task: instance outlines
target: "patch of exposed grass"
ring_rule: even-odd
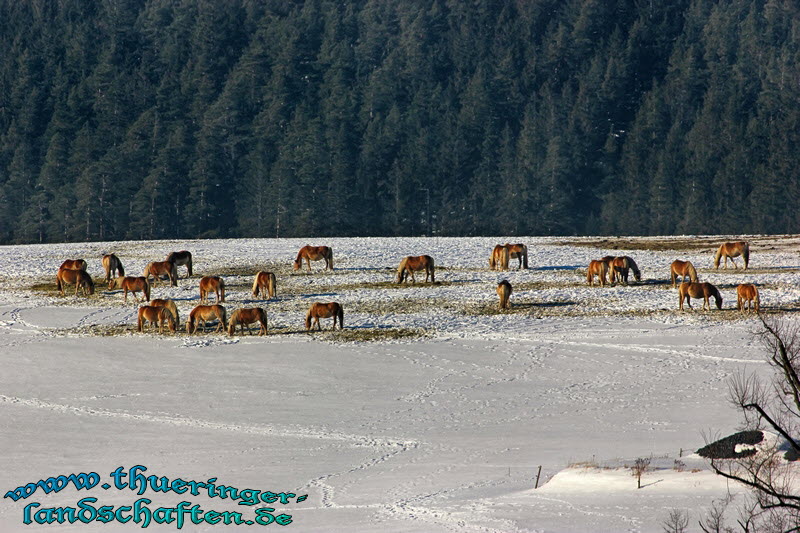
[[[405,339],[417,339],[431,336],[429,331],[421,328],[395,328],[391,327],[383,328],[346,328],[342,330],[327,330],[312,332],[308,333],[322,340],[340,343],[363,342],[375,342]]]
[[[696,251],[700,250],[715,251],[722,242],[719,237],[711,238],[672,238],[668,239],[658,238],[649,238],[635,239],[619,237],[606,237],[593,240],[586,239],[558,241],[554,244],[560,245],[595,248],[633,250],[662,251],[674,250],[683,251]]]

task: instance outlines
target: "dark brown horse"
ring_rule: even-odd
[[[675,260],[671,265],[670,270],[670,274],[672,286],[676,287],[677,280],[680,276],[682,282],[686,281],[687,275],[692,283],[698,281],[697,271],[690,261]]]
[[[593,287],[593,280],[594,276],[598,276],[601,287],[605,286],[608,274],[608,263],[603,260],[592,260],[588,266],[586,278],[589,285]]]
[[[82,259],[66,259],[62,264],[59,269],[80,270],[86,271],[87,267],[86,261]]]
[[[166,276],[169,278],[171,286],[177,286],[177,268],[174,262],[168,261],[161,262],[152,262],[148,263],[143,272],[143,277],[149,281],[151,275],[154,279],[153,285],[161,281],[161,276]]]
[[[267,312],[262,308],[256,307],[254,308],[245,308],[237,309],[232,313],[229,321],[228,330],[229,337],[235,334],[236,325],[240,325],[242,335],[246,326],[248,334],[252,335],[249,325],[257,322],[261,325],[258,335],[266,335],[268,331],[267,318]]]
[[[426,255],[421,256],[408,256],[401,260],[400,264],[397,271],[396,283],[403,283],[410,276],[413,284],[415,283],[414,272],[424,270],[426,274],[426,282],[430,279],[431,284],[435,282],[435,269],[433,257]]]
[[[612,262],[611,281],[614,282],[618,278],[624,285],[628,285],[629,270],[632,270],[636,281],[641,281],[641,272],[633,259],[628,256],[620,256],[614,258]]]
[[[722,303],[723,299],[716,287],[710,283],[706,282],[702,283],[692,282],[682,282],[679,288],[679,309],[684,310],[684,300],[691,309],[690,298],[703,298],[704,302],[702,309],[705,310],[707,307],[710,312],[709,297],[714,296],[717,309],[722,309]]]
[[[75,284],[76,288],[75,293],[76,297],[78,295],[79,289],[83,289],[84,295],[89,295],[94,294],[95,286],[91,276],[84,270],[74,270],[66,268],[59,268],[57,275],[57,287],[63,297],[66,294],[64,289],[66,284]]]
[[[174,333],[176,330],[176,322],[174,317],[168,308],[164,307],[148,305],[140,307],[138,311],[138,331],[142,332],[146,321],[154,325],[158,325],[158,331],[162,334],[165,321],[170,331]]]
[[[225,302],[225,287],[224,280],[217,276],[205,276],[199,281],[200,299],[201,303],[207,303],[209,294],[213,291],[215,293],[216,303]]]
[[[715,269],[719,268],[720,259],[724,257],[725,261],[724,268],[727,269],[727,262],[729,257],[736,270],[738,267],[734,260],[735,257],[742,256],[744,263],[744,269],[747,270],[749,263],[749,243],[744,241],[739,241],[737,242],[727,242],[721,245],[715,255],[714,261]]]
[[[276,277],[274,273],[261,271],[255,275],[255,277],[252,289],[252,293],[254,297],[258,297],[260,292],[262,296],[266,296],[270,299],[274,298],[276,294]]]
[[[489,264],[491,270],[501,270],[503,271],[508,270],[509,256],[509,249],[504,245],[497,244],[490,255]]]
[[[169,261],[174,263],[176,267],[181,266],[186,266],[188,271],[187,277],[192,277],[192,255],[189,251],[183,250],[184,251],[172,252],[166,257],[166,261]]]
[[[224,331],[227,325],[225,308],[221,305],[198,305],[191,311],[186,326],[187,334],[193,334],[197,329],[202,321],[204,333],[206,330],[206,323],[215,320],[219,321],[218,325],[215,331]]]
[[[510,309],[511,305],[509,300],[512,293],[512,285],[506,280],[502,280],[497,286],[496,291],[499,297],[499,309]]]
[[[102,265],[106,274],[105,281],[108,282],[114,277],[123,276],[125,275],[123,266],[120,260],[115,254],[111,253],[112,254],[107,254],[102,257]]]
[[[154,299],[149,302],[150,306],[157,307],[164,307],[170,311],[174,318],[176,324],[180,324],[179,312],[176,305],[173,300],[169,299]]]
[[[308,273],[311,271],[311,261],[325,260],[325,270],[334,270],[332,250],[329,246],[314,246],[306,245],[300,249],[294,262],[293,263],[293,269],[298,270],[301,268],[303,259],[306,261]]]
[[[528,250],[526,245],[521,243],[515,244],[511,244],[507,243],[504,245],[508,251],[509,255],[509,259],[519,259],[519,269],[528,269]]]
[[[322,330],[319,321],[320,318],[333,318],[333,329],[335,329],[337,320],[338,319],[340,329],[343,329],[343,308],[338,302],[323,303],[317,302],[312,304],[307,313],[305,321],[306,330],[312,329],[312,319],[318,330]]]
[[[760,304],[759,292],[756,286],[752,284],[741,284],[737,286],[737,309],[743,312],[746,310],[759,312]]]
[[[143,292],[143,297],[142,301],[150,301],[150,285],[144,277],[119,276],[120,277],[110,279],[108,288],[111,290],[118,288],[124,290],[124,300],[127,304],[127,293],[131,292],[134,298],[139,301],[136,295],[137,292]]]

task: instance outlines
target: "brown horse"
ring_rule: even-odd
[[[312,304],[307,313],[305,321],[306,330],[312,329],[312,319],[318,330],[322,330],[319,321],[320,318],[329,318],[333,317],[333,329],[335,330],[337,320],[338,318],[340,329],[343,329],[343,308],[338,302],[323,303],[317,302]]]
[[[246,326],[248,334],[252,335],[249,325],[257,322],[260,323],[260,329],[258,335],[267,335],[267,313],[263,308],[257,307],[255,308],[243,308],[235,310],[231,315],[229,322],[228,331],[229,336],[234,336],[236,325],[240,325],[242,335]]]
[[[225,308],[221,305],[198,305],[191,311],[186,326],[186,330],[188,334],[194,333],[198,328],[201,321],[203,324],[203,331],[206,332],[206,323],[209,321],[218,320],[219,323],[215,331],[224,331],[227,325]]]
[[[252,293],[254,297],[258,297],[260,292],[263,296],[267,296],[270,299],[274,298],[276,294],[276,277],[274,273],[261,271],[255,275],[255,277],[252,289]]]
[[[641,281],[641,272],[633,259],[628,256],[621,256],[619,257],[615,257],[612,262],[611,277],[611,281],[614,282],[618,278],[624,285],[628,285],[628,280],[629,270],[632,270],[636,281]]]
[[[720,259],[724,257],[725,261],[724,268],[727,269],[727,262],[729,257],[736,270],[738,267],[734,260],[735,257],[742,256],[744,263],[744,269],[748,269],[749,259],[749,243],[744,241],[739,241],[737,242],[726,242],[720,246],[715,255],[714,261],[715,269],[719,268]]]
[[[302,262],[305,258],[308,272],[312,271],[310,265],[311,261],[325,260],[325,270],[334,270],[332,250],[329,246],[314,246],[306,245],[300,249],[296,258],[293,264],[293,269],[298,270],[301,268]]]
[[[603,260],[592,260],[587,269],[587,281],[590,286],[593,286],[593,280],[594,276],[598,276],[601,287],[605,286],[609,268],[608,263]]]
[[[723,299],[716,287],[710,283],[706,282],[702,283],[692,282],[682,282],[679,288],[679,309],[684,310],[684,300],[691,309],[690,298],[698,298],[702,297],[704,299],[703,310],[707,308],[710,312],[709,296],[714,296],[717,309],[722,309],[722,303]]]
[[[176,272],[178,266],[186,266],[188,271],[187,277],[192,277],[192,255],[189,251],[183,250],[184,251],[172,252],[166,257],[166,261],[174,263],[176,267]]]
[[[205,276],[199,281],[200,299],[201,303],[207,303],[209,294],[213,291],[216,297],[216,303],[225,302],[225,287],[224,280],[217,276]]]
[[[80,270],[86,271],[87,267],[86,261],[82,259],[66,259],[62,264],[59,269]]]
[[[180,324],[179,313],[176,305],[173,300],[169,299],[154,299],[149,302],[150,306],[157,307],[164,307],[170,311],[173,316],[174,320],[176,324]]]
[[[91,276],[84,270],[74,270],[66,268],[59,268],[57,275],[57,287],[63,297],[65,294],[64,288],[66,284],[75,284],[76,288],[75,293],[76,297],[78,295],[79,289],[83,289],[84,295],[89,295],[94,294],[95,286]]]
[[[519,269],[528,269],[528,251],[527,246],[521,243],[515,244],[511,244],[507,243],[503,246],[508,250],[509,255],[509,259],[519,259]]]
[[[163,326],[166,321],[170,332],[176,332],[176,322],[174,316],[167,307],[163,307],[150,305],[140,307],[138,311],[138,331],[142,332],[146,321],[154,325],[158,325],[159,334],[163,332]]]
[[[397,272],[396,283],[402,283],[408,278],[409,273],[413,284],[415,282],[414,271],[418,271],[425,270],[427,283],[430,278],[430,283],[435,283],[435,269],[433,257],[426,255],[421,256],[408,256],[401,260]]]
[[[107,254],[102,257],[102,265],[106,274],[105,281],[108,282],[114,277],[123,276],[125,275],[123,266],[120,260],[115,254],[111,253],[112,254]],[[111,276],[113,272],[115,276]]]
[[[169,278],[171,286],[177,286],[177,268],[174,262],[168,261],[161,262],[152,262],[148,263],[144,270],[143,275],[148,281],[151,275],[154,279],[153,285],[161,281],[161,276],[166,276]]]
[[[671,264],[670,270],[670,274],[672,286],[675,287],[679,276],[682,282],[686,282],[686,277],[688,276],[691,282],[695,283],[698,281],[697,272],[692,263],[688,261],[676,260]]]
[[[741,284],[737,286],[737,309],[744,312],[746,307],[750,311],[754,311],[758,314],[760,307],[760,301],[758,289],[754,284]]]
[[[506,246],[497,244],[494,248],[491,255],[490,254],[489,265],[491,270],[508,270],[509,256],[509,251]]]
[[[497,286],[496,291],[499,297],[499,309],[510,309],[511,305],[509,299],[512,292],[512,285],[506,280],[502,280]]]
[[[142,301],[150,301],[150,285],[144,277],[119,276],[120,277],[110,279],[108,288],[111,290],[118,288],[122,289],[124,292],[124,300],[127,304],[127,293],[131,292],[134,298],[139,301],[136,293],[141,291],[143,293],[143,297]]]

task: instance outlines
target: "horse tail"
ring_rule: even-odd
[[[505,271],[509,269],[509,260],[510,256],[509,245],[505,245],[501,252],[501,269]]]
[[[192,276],[192,257],[191,253],[188,253],[187,270],[188,268],[188,276]]]
[[[402,283],[404,279],[404,277],[406,266],[408,261],[408,257],[407,257],[403,259],[402,259],[398,268],[397,273],[397,278],[396,282],[398,283]]]
[[[435,269],[434,260],[432,257],[428,256],[430,272],[431,274],[431,282],[434,283],[435,281]]]
[[[587,269],[587,274],[586,279],[587,277],[587,281],[591,286],[592,282],[593,275],[592,272],[592,267],[591,262],[589,266]]]
[[[259,278],[262,273],[263,272],[258,272],[255,276],[255,277],[252,288],[252,294],[255,298],[256,297],[258,296],[259,288]]]
[[[717,251],[714,258],[714,263],[715,269],[718,269],[720,261],[720,259],[723,253],[724,243],[722,246],[721,244]]]
[[[689,271],[690,281],[693,282],[697,282],[698,280],[697,272],[695,268],[691,262],[688,262],[687,267]]]
[[[305,324],[306,330],[309,330],[311,326],[312,314],[313,305],[308,311],[306,315],[305,322]]]
[[[150,302],[150,286],[149,281],[145,278],[143,290],[143,292],[146,298],[146,301]]]
[[[64,291],[63,286],[61,278],[61,271],[60,269],[56,276],[57,278],[57,288],[63,295]]]
[[[331,271],[332,270],[334,270],[334,266],[333,255],[332,247],[331,249],[329,246],[327,254],[328,255],[327,259],[329,263]]]
[[[123,264],[117,258],[117,267],[119,276],[124,276],[125,274]]]
[[[225,307],[221,306],[219,306],[220,310],[219,315],[220,320],[222,321],[223,329],[227,328],[228,323],[226,317],[226,311]]]
[[[754,307],[756,312],[758,313],[760,309],[760,298],[758,289],[754,286],[755,293],[754,302]]]
[[[528,269],[528,250],[527,246],[523,244],[522,247],[521,253],[524,255],[522,255],[523,261],[523,267],[524,269]]]
[[[219,301],[224,302],[225,300],[225,286],[224,281],[221,277],[219,280],[219,286],[220,288],[221,300]]]
[[[343,309],[341,305],[340,304],[338,310],[337,314],[339,321],[340,329],[343,329],[343,318],[344,314],[343,313]]]
[[[175,263],[174,262],[170,262],[170,267],[171,286],[177,286],[177,267]]]
[[[489,262],[490,271],[491,270],[495,270],[496,261],[495,260],[495,251],[494,248],[490,255]]]
[[[744,242],[744,245],[742,250],[742,254],[745,266],[744,268],[746,269],[748,268],[749,260],[749,242]]]
[[[276,277],[274,273],[270,272],[268,275],[268,295],[270,299],[274,298],[276,295],[277,284],[276,281]]]
[[[142,333],[143,329],[144,308],[140,307],[138,311],[137,324],[137,331]]]
[[[670,266],[670,277],[671,285],[675,288],[676,284],[677,275],[674,263]]]

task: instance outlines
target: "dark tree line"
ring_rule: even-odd
[[[0,243],[189,237],[371,235],[784,233],[800,231],[797,139],[800,133],[800,9],[792,0],[672,0],[666,3],[641,0],[350,0],[0,0]]]

